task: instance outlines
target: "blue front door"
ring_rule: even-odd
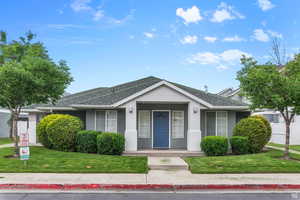
[[[169,112],[163,111],[154,111],[153,114],[153,148],[169,148]]]

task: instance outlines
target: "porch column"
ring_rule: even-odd
[[[199,104],[192,102],[190,102],[188,106],[188,123],[187,142],[187,150],[190,151],[201,151],[200,146],[201,138],[200,119],[201,114],[200,113],[200,108]]]
[[[125,121],[126,119],[125,139],[126,143],[125,144],[125,151],[137,151],[137,116],[136,103],[131,103],[133,104],[126,105],[126,112]]]
[[[36,133],[37,117],[37,113],[29,113],[28,120],[28,125],[29,123],[28,127],[29,141],[30,144],[36,144]]]

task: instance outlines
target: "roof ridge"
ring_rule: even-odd
[[[142,81],[150,78],[154,78],[158,80],[163,80],[158,78],[151,76],[144,78],[129,82],[122,84],[117,85],[106,89],[110,90],[109,91],[109,92],[102,95],[86,99],[80,102],[79,104],[83,103],[87,101],[95,99],[100,97],[104,97],[112,94],[118,92],[124,91],[137,87],[144,85],[147,85],[148,83],[148,82],[140,84],[134,85],[132,87],[128,87],[120,89],[116,91],[112,91],[113,88],[123,86],[125,84],[131,84],[135,82]]]

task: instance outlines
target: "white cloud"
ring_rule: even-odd
[[[100,19],[104,17],[104,13],[103,10],[99,10],[95,12],[93,16],[93,20],[95,21],[99,21]]]
[[[210,65],[214,65],[219,70],[225,70],[229,68],[228,66],[233,66],[240,63],[240,59],[243,55],[247,56],[251,56],[251,55],[238,49],[230,49],[228,50],[221,52],[223,53],[204,52],[200,52],[193,55],[187,59],[187,62],[191,64]]]
[[[72,5],[70,5],[72,9],[76,12],[83,11],[92,10],[92,9],[88,4],[92,1],[90,0],[75,0],[70,4]]]
[[[222,40],[225,42],[238,42],[247,41],[245,39],[240,37],[237,35],[236,35],[232,37],[226,37]]]
[[[198,37],[194,35],[195,36],[188,35],[186,36],[181,40],[179,41],[183,44],[193,44],[197,43],[198,39]]]
[[[189,8],[185,10],[182,8],[177,8],[176,11],[176,15],[184,19],[185,23],[184,21],[185,24],[194,23],[199,23],[197,22],[203,19],[200,13],[200,9],[196,6],[191,7],[193,8]]]
[[[148,32],[144,32],[144,36],[146,36],[148,38],[154,38],[155,35],[152,33]]]
[[[253,34],[254,39],[255,39],[262,42],[268,42],[270,40],[269,36],[264,30],[260,29],[255,29],[254,32],[254,36]]]
[[[213,13],[213,18],[212,16],[211,21],[216,23],[220,23],[226,20],[231,20],[239,18],[239,19],[243,19],[246,17],[240,13],[239,12],[235,10],[233,6],[230,6],[223,2],[222,1],[219,5],[217,10]]]
[[[206,37],[202,38],[208,42],[213,43],[218,39],[215,37],[205,36]]]
[[[270,10],[271,9],[275,7],[274,3],[273,5],[272,2],[269,0],[258,0],[259,7],[264,11]]]
[[[266,31],[268,32],[271,37],[282,38],[283,37],[282,34],[271,30]]]

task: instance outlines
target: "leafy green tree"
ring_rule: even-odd
[[[290,125],[296,114],[300,114],[300,53],[292,60],[286,63],[284,67],[275,65],[268,63],[264,65],[260,65],[252,58],[242,57],[241,62],[244,66],[237,74],[237,78],[240,82],[240,87],[243,95],[247,97],[251,102],[251,109],[263,109],[265,108],[279,111],[284,119],[286,128],[286,136],[284,158],[289,160]]]
[[[18,41],[13,41],[9,43],[6,40],[6,35],[1,32],[1,40],[4,34],[5,36],[5,42],[1,42],[1,57],[2,63],[0,63],[0,106],[9,109],[12,115],[12,129],[15,146],[16,156],[19,156],[17,129],[17,121],[22,108],[33,104],[54,103],[63,95],[65,89],[73,80],[70,74],[69,69],[65,61],[60,61],[57,63],[53,62],[49,57],[46,49],[41,42],[32,43],[32,41],[35,37],[35,35],[29,32],[25,37],[20,37]]]

